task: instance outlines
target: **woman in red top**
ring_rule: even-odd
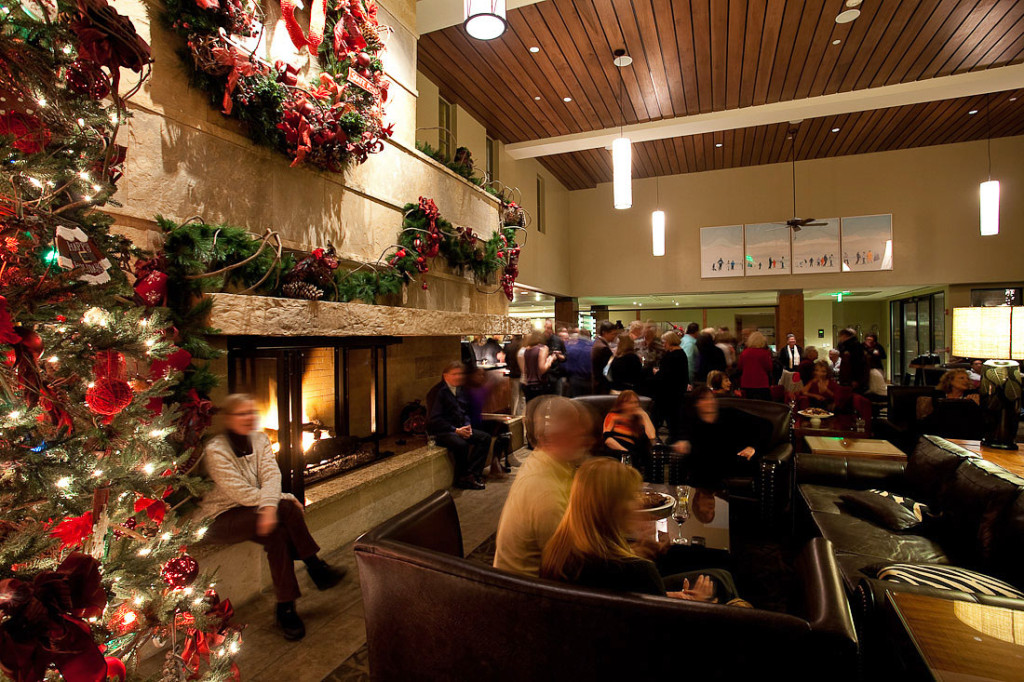
[[[769,389],[772,370],[772,357],[764,335],[755,331],[748,337],[745,349],[740,355],[737,365],[741,372],[740,387],[745,397],[755,399],[771,401],[771,394]]]

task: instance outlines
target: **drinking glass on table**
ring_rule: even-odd
[[[674,545],[687,544],[687,539],[682,536],[682,526],[690,516],[689,503],[689,486],[676,486],[676,502],[672,511],[672,518],[677,524],[677,532],[676,536],[672,541]]]

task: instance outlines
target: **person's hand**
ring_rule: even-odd
[[[273,532],[277,525],[277,508],[272,506],[267,506],[259,509],[257,513],[258,514],[256,526],[256,532],[258,536],[263,537],[268,535]]]
[[[666,596],[679,599],[714,603],[718,600],[713,598],[714,590],[714,584],[708,576],[704,575],[699,575],[692,588],[691,587],[688,579],[684,579],[682,590],[677,592],[668,592]]]
[[[750,460],[755,454],[755,449],[749,446],[737,453],[737,456],[741,457],[745,459]]]
[[[472,427],[469,425],[456,429],[455,433],[465,439],[471,438],[472,432]]]
[[[691,445],[689,441],[682,440],[677,442],[672,445],[673,451],[679,454],[689,454],[691,450]]]

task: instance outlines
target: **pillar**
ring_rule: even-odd
[[[798,345],[804,346],[804,297],[801,289],[780,291],[776,308],[776,344],[780,347],[785,344],[787,335],[792,332],[796,337]]]
[[[571,297],[556,297],[554,304],[554,315],[556,332],[559,327],[565,326],[571,329],[579,325],[579,314],[578,299]]]

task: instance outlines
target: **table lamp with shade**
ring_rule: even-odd
[[[959,307],[953,309],[953,355],[968,358],[986,358],[979,391],[986,421],[986,438],[981,442],[988,447],[1017,450],[1016,440],[1021,408],[1022,382],[1019,360],[1024,359],[1024,306]]]

